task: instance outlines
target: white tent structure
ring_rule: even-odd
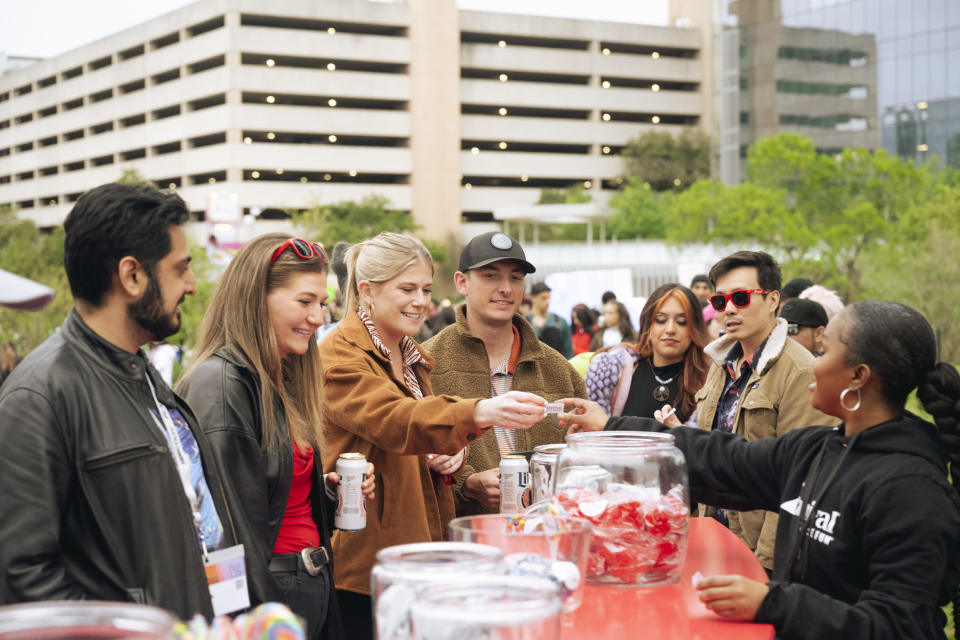
[[[4,270],[0,270],[0,305],[18,310],[31,311],[37,311],[43,308],[52,301],[56,294],[54,290],[48,287]]]

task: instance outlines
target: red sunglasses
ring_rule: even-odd
[[[324,264],[329,264],[329,260],[322,245],[315,242],[311,242],[298,238],[287,239],[280,247],[278,247],[274,252],[271,258],[271,264],[288,248],[292,247],[295,253],[302,259],[310,259],[315,256],[321,260]]]
[[[756,289],[739,290],[724,294],[716,294],[711,296],[709,300],[713,308],[717,311],[723,311],[729,302],[733,303],[736,308],[743,308],[749,306],[752,293],[760,293],[764,295],[772,293],[772,290],[758,288]]]

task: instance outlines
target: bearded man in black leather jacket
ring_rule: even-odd
[[[211,551],[233,545],[236,537],[222,487],[205,438],[191,410],[164,382],[139,349],[143,344],[175,333],[180,327],[179,303],[197,291],[184,229],[189,213],[180,197],[141,186],[107,184],[85,193],[65,221],[65,266],[75,303],[61,330],[28,355],[6,381],[0,393],[0,586],[5,601],[68,599],[127,600],[166,608],[184,620],[200,612],[209,618],[214,613],[202,559],[204,546]]]

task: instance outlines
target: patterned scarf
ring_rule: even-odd
[[[416,343],[408,336],[401,338],[400,347],[402,354],[402,367],[404,384],[417,400],[423,399],[423,394],[419,382],[413,369],[413,365],[417,363],[427,364],[425,360],[417,347]],[[390,361],[391,351],[382,341],[374,323],[366,311],[358,306],[358,315],[369,333],[377,350]]]

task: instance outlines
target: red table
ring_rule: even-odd
[[[750,551],[735,535],[711,518],[691,518],[687,555],[682,574],[678,581],[667,585],[647,587],[586,586],[583,604],[575,611],[564,615],[562,633],[563,640],[608,640],[641,637],[647,640],[696,640],[717,640],[725,638],[740,640],[770,640],[775,636],[772,625],[726,621],[710,611],[698,600],[697,592],[692,588],[692,576],[698,571],[705,576],[720,574],[739,574],[755,580],[767,582],[766,573]]]

